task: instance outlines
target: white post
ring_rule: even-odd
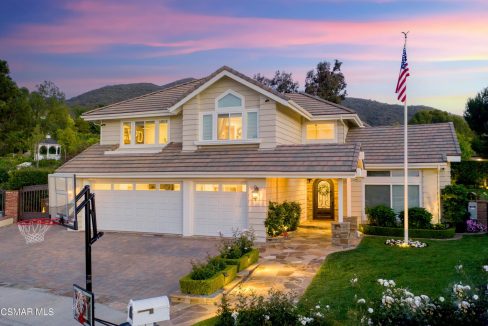
[[[194,185],[193,181],[187,180],[183,180],[182,195],[183,196],[182,200],[183,208],[182,206],[183,214],[183,228],[182,232],[183,236],[192,236],[194,233]]]
[[[352,197],[351,190],[352,192],[351,178],[347,178],[346,181],[346,215],[349,217],[351,217],[352,213]]]
[[[405,244],[408,244],[408,238],[409,240],[408,231],[408,117],[407,106],[407,102],[405,99],[404,106],[404,240]]]
[[[344,203],[343,188],[343,180],[344,179],[340,178],[338,180],[338,222],[341,223],[343,222],[343,207]]]

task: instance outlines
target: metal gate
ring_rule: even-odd
[[[48,184],[44,185],[39,185],[27,186],[22,188],[19,193],[20,201],[20,213],[20,219],[43,218],[49,217],[49,197]]]
[[[2,189],[0,189],[0,218],[4,216],[5,214],[5,191]]]

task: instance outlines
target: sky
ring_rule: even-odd
[[[348,96],[397,103],[394,91],[399,71],[403,42],[402,31],[409,31],[407,50],[410,73],[407,90],[408,104],[424,104],[459,114],[464,111],[466,100],[488,86],[488,0],[353,0],[208,0],[204,1],[174,0],[163,1],[151,0],[130,1],[122,0],[87,1],[33,0],[2,0],[0,15],[0,58],[8,61],[13,79],[20,85],[32,89],[44,80],[52,80],[69,98],[102,86],[122,83],[149,82],[161,85],[181,78],[206,76],[224,64],[250,76],[259,73],[271,77],[277,69],[291,72],[303,90],[306,73],[322,61],[340,60],[347,84]]]

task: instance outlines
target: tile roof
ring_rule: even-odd
[[[318,97],[304,93],[288,93],[284,94],[290,99],[299,105],[307,111],[313,116],[329,115],[348,114],[355,114],[357,113],[353,110],[345,107],[335,103],[333,103]]]
[[[409,159],[409,163],[440,163],[448,161],[446,156],[460,156],[461,152],[453,125],[450,121],[449,123],[443,123],[423,125],[408,125]],[[380,127],[374,127],[350,129],[347,135],[346,143],[361,143],[361,148],[365,154],[365,163],[367,169],[369,164],[390,164],[403,163],[403,143],[404,139],[403,126],[382,126]]]
[[[177,174],[216,173],[253,173],[257,172],[274,173],[330,173],[355,172],[357,167],[360,149],[360,144],[337,144],[287,145],[279,146],[273,150],[260,150],[256,148],[220,148],[216,147],[190,152],[181,151],[181,143],[171,143],[159,153],[153,154],[137,154],[105,155],[104,151],[114,150],[117,146],[111,145],[94,145],[89,148],[56,170],[59,173],[173,173]]]

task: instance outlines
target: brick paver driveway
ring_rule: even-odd
[[[93,268],[93,286],[97,302],[106,304],[116,309],[125,310],[129,299],[138,299],[164,295],[168,295],[179,288],[178,279],[190,271],[192,260],[202,260],[209,254],[216,255],[218,239],[185,238],[170,236],[118,233],[104,233],[106,234],[92,246]],[[45,242],[35,245],[26,245],[16,226],[12,226],[0,228],[0,282],[19,287],[34,287],[48,289],[53,293],[68,296],[72,296],[72,284],[77,283],[84,287],[85,258],[84,253],[84,232],[67,231],[58,225],[47,232]]]

